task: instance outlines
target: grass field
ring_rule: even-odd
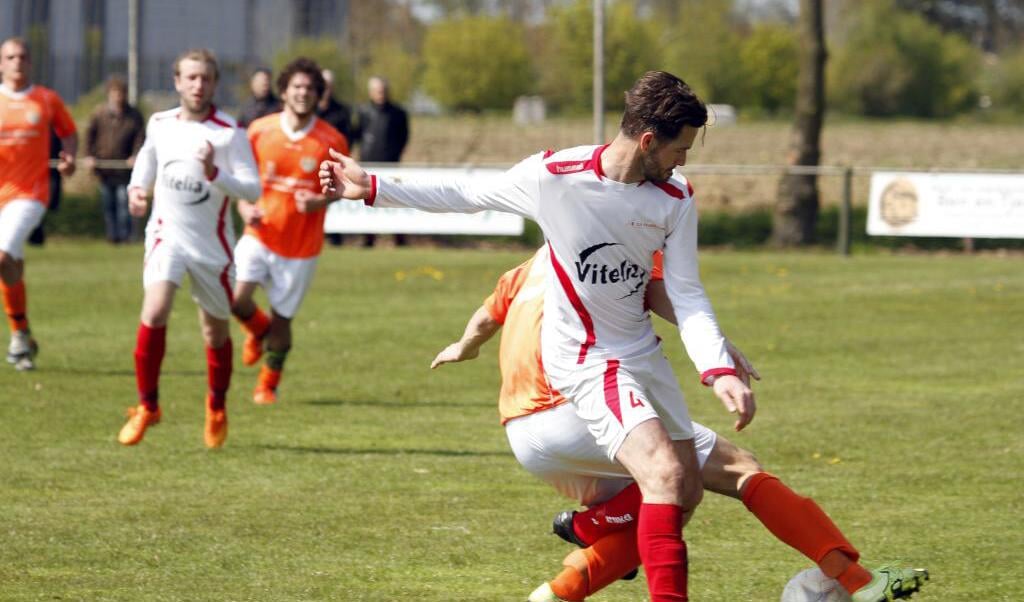
[[[224,449],[210,452],[201,443],[205,365],[192,302],[181,294],[171,321],[162,387],[165,418],[137,448],[123,448],[114,441],[125,407],[133,403],[132,353],[140,295],[140,247],[112,248],[96,243],[57,241],[28,255],[30,314],[43,350],[36,373],[0,372],[0,600],[517,601],[556,570],[568,547],[547,532],[552,514],[572,505],[517,467],[496,419],[496,344],[475,362],[428,371],[433,354],[456,336],[499,274],[529,252],[328,249],[296,326],[296,343],[277,406],[257,408],[246,399],[256,378],[254,369],[237,368],[230,398],[231,433]],[[922,602],[1023,600],[1024,438],[1018,416],[1024,399],[1024,289],[1020,257],[865,255],[844,261],[827,254],[709,252],[703,258],[704,279],[725,328],[761,369],[758,416],[747,432],[732,436],[801,493],[812,496],[832,515],[870,562],[902,557],[933,572]],[[773,539],[737,502],[708,496],[687,531],[693,600],[774,602],[788,579],[810,562]],[[694,416],[726,434],[732,421],[696,379],[677,339],[660,325]],[[641,579],[614,585],[593,601],[645,600]]]

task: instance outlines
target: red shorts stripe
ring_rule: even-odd
[[[549,253],[552,265],[558,279],[570,302],[577,313],[584,327],[586,337],[585,341],[581,344],[577,364],[583,364],[589,349],[596,343],[596,336],[593,321],[574,288],[570,278],[557,260],[553,249],[549,245]]]
[[[622,422],[617,375],[619,364],[619,360],[608,360],[606,370],[604,374],[604,391],[605,403],[609,409],[622,425]]]

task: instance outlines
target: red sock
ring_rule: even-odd
[[[270,323],[270,318],[257,306],[253,314],[248,318],[239,320],[246,333],[256,338],[263,338],[269,329]]]
[[[231,340],[229,337],[222,346],[216,349],[207,347],[206,351],[208,367],[208,382],[209,388],[208,403],[211,410],[220,410],[224,409],[227,391],[230,385],[232,370],[233,349]]]
[[[158,408],[158,385],[161,366],[165,352],[166,326],[158,327],[151,327],[141,322],[137,334],[137,345],[134,353],[136,374],[140,403],[153,412]]]
[[[871,580],[870,573],[858,565],[859,554],[829,517],[812,499],[800,496],[771,474],[762,472],[752,475],[744,485],[742,495],[743,503],[765,526],[775,537],[802,553],[817,564],[827,576],[837,579],[851,593]]]
[[[609,534],[635,525],[642,500],[642,495],[637,484],[634,483],[624,489],[606,502],[589,507],[586,511],[576,513],[573,518],[573,527],[576,534],[583,542],[589,545]]]
[[[27,298],[24,280],[23,278],[12,286],[0,281],[0,293],[2,293],[3,303],[4,309],[7,316],[11,331],[28,330],[27,309]]]
[[[688,600],[687,589],[687,555],[686,546],[681,536],[683,517],[683,509],[676,505],[643,503],[640,508],[637,530],[637,547],[645,569],[651,602],[684,602]]]

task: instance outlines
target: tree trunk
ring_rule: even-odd
[[[826,57],[823,18],[823,0],[800,0],[800,61],[795,113],[787,165],[818,166],[820,159],[820,138],[824,117],[825,101],[824,68]],[[793,246],[813,243],[819,210],[817,175],[787,174],[780,179],[773,223],[772,243],[779,246]]]

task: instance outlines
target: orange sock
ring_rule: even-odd
[[[0,281],[0,292],[2,292],[3,304],[8,320],[11,331],[28,330],[27,309],[27,299],[24,278],[12,285],[9,285]]]
[[[742,495],[743,503],[765,526],[775,537],[799,551],[816,563],[827,576],[837,579],[851,594],[871,580],[871,574],[858,564],[859,553],[826,514],[812,499],[800,496],[771,474],[762,472],[754,475],[744,485]]]
[[[266,334],[270,324],[270,319],[258,306],[250,318],[239,320],[243,328],[248,334],[257,338],[261,338]]]
[[[636,526],[607,535],[595,542],[592,546],[571,552],[562,563],[566,567],[550,584],[552,590],[559,598],[572,602],[578,602],[606,587],[640,565],[640,560],[636,540]]]
[[[258,379],[259,384],[271,389],[276,390],[279,385],[282,374],[282,370],[275,370],[264,364],[261,367]]]

